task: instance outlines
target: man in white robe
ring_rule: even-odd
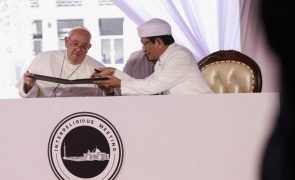
[[[196,59],[188,49],[175,43],[174,44],[174,39],[171,34],[171,27],[166,21],[154,18],[148,21],[138,27],[138,33],[143,45],[143,51],[148,58],[153,61],[157,61],[155,67],[154,72],[148,77],[144,79],[135,79],[120,71],[113,68],[101,68],[102,72],[93,74],[93,76],[104,76],[109,77],[109,80],[101,81],[97,81],[93,82],[101,87],[108,88],[121,88],[122,95],[148,95],[160,93],[170,95],[198,94],[201,93],[212,93],[212,91],[200,72]]]
[[[91,36],[90,32],[85,27],[76,27],[71,30],[68,37],[65,37],[65,44],[66,50],[49,51],[37,54],[27,69],[27,71],[18,82],[16,86],[19,91],[19,95],[24,98],[35,97],[58,97],[81,96],[100,96],[107,95],[113,89],[104,91],[94,84],[62,84],[45,81],[37,80],[34,78],[33,74],[37,74],[71,80],[89,78],[94,71],[95,68],[103,67],[103,65],[91,57],[86,54],[91,46],[90,42]]]

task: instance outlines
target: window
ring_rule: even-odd
[[[110,39],[102,39],[101,42],[101,49],[102,63],[105,64],[111,64],[111,44]]]
[[[123,39],[114,39],[114,52],[115,52],[114,56],[115,60],[115,64],[122,64],[124,63],[123,56]]]
[[[100,35],[104,36],[113,35],[123,35],[123,18],[110,18],[108,19],[100,19],[99,21],[99,25]]]
[[[72,20],[58,20],[57,24],[59,43],[59,49],[65,49],[64,43],[64,39],[68,34],[70,30],[74,27],[79,26],[83,26],[83,20],[81,19],[74,19]]]
[[[42,21],[40,20],[36,20],[32,22],[33,30],[33,50],[35,54],[36,54],[42,51]]]
[[[100,39],[101,51],[100,53],[103,65],[104,64],[123,64],[124,62],[123,41],[123,18],[107,18],[103,19],[99,19],[98,23],[99,25],[99,31]]]

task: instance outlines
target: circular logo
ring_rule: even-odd
[[[106,119],[98,114],[87,112],[81,112],[72,114],[63,119],[55,128],[50,137],[48,149],[48,154],[51,167],[56,176],[61,180],[81,179],[100,180],[110,180],[115,178],[121,167],[123,159],[123,146],[119,134],[111,123]]]

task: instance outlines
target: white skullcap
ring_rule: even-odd
[[[89,33],[89,34],[91,38],[91,34],[90,31],[85,27],[81,26],[77,26],[73,28],[72,28],[69,33],[70,34],[75,30],[83,30]]]
[[[156,36],[167,35],[171,35],[171,28],[169,24],[165,21],[157,18],[155,18],[148,21],[147,21],[141,25],[137,27],[139,37],[147,37]]]

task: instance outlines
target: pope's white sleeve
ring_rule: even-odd
[[[24,88],[24,83],[23,79],[20,79],[18,83],[16,84],[16,88],[18,88],[18,90],[20,97],[25,98],[31,98],[38,97],[39,91],[39,89],[36,83],[34,85],[31,90],[27,93],[25,93]]]
[[[38,97],[39,93],[39,88],[36,82],[35,83],[31,90],[27,93],[25,93],[24,88],[24,79],[23,74],[18,81],[15,87],[19,89],[18,90],[20,97],[27,98],[31,98]],[[34,58],[29,66],[26,71],[33,72],[34,72],[35,69],[37,69],[36,66],[40,60],[41,56],[42,58],[42,53],[38,54],[37,54],[35,58]]]

